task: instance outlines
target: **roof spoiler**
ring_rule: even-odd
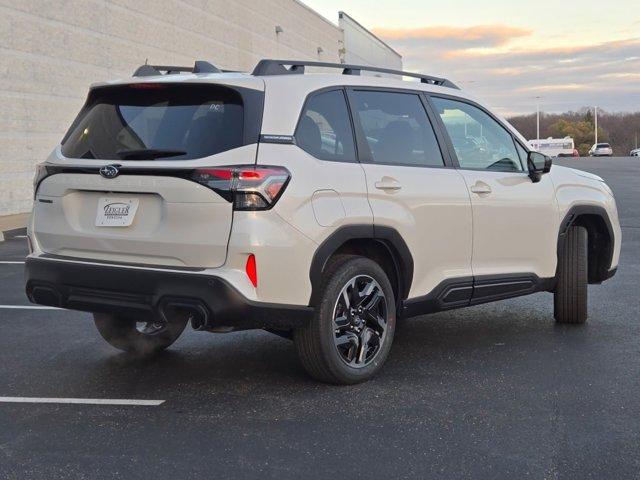
[[[212,64],[205,61],[196,61],[193,67],[172,66],[160,65],[154,65],[144,64],[137,68],[133,75],[135,77],[156,76],[161,75],[178,74],[182,72],[187,72],[196,74],[201,73],[221,73],[222,71]]]

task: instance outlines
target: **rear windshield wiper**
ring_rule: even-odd
[[[116,152],[118,156],[124,160],[144,160],[178,156],[187,154],[187,151],[164,149],[137,149],[133,150],[120,150]]]

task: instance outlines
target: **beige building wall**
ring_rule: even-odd
[[[31,207],[34,165],[44,160],[59,141],[82,105],[90,82],[130,76],[136,67],[148,60],[152,64],[192,65],[195,59],[207,60],[224,69],[250,70],[260,58],[288,57],[336,62],[343,41],[341,29],[295,0],[115,0],[109,1],[87,0],[0,0],[0,216],[28,211]],[[280,26],[283,31],[277,34],[275,26]]]

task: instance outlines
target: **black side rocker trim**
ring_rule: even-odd
[[[473,293],[473,277],[464,277],[462,278],[448,279],[437,285],[429,294],[409,299],[402,301],[401,317],[406,318],[452,309],[468,307]]]
[[[511,274],[507,275],[490,275],[449,279],[442,282],[433,289],[429,294],[403,301],[402,316],[406,318],[447,310],[482,304],[530,294],[542,291],[551,291],[555,288],[556,278],[540,278],[533,274]]]
[[[212,275],[133,268],[110,265],[94,265],[84,263],[35,258],[27,258],[25,267],[26,281],[26,293],[32,303],[91,312],[98,312],[145,317],[156,315],[167,317],[178,312],[186,312],[191,315],[193,328],[201,330],[229,327],[236,329],[277,329],[288,330],[311,320],[314,311],[313,307],[257,302],[247,299],[224,279]]]

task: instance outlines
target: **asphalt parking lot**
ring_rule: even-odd
[[[586,326],[557,326],[553,320],[552,296],[547,293],[405,321],[398,331],[390,359],[379,377],[368,383],[347,388],[317,384],[306,376],[289,341],[264,332],[241,332],[223,335],[187,331],[172,349],[151,360],[139,360],[115,351],[98,336],[89,314],[51,309],[6,308],[30,306],[23,292],[23,262],[27,249],[25,238],[13,237],[0,246],[0,397],[23,397],[164,400],[160,405],[112,405],[0,403],[0,478],[276,478],[640,478],[640,455],[640,159],[572,159],[559,161],[603,176],[616,192],[623,231],[622,259],[618,273],[610,282],[589,288],[590,320]]]

